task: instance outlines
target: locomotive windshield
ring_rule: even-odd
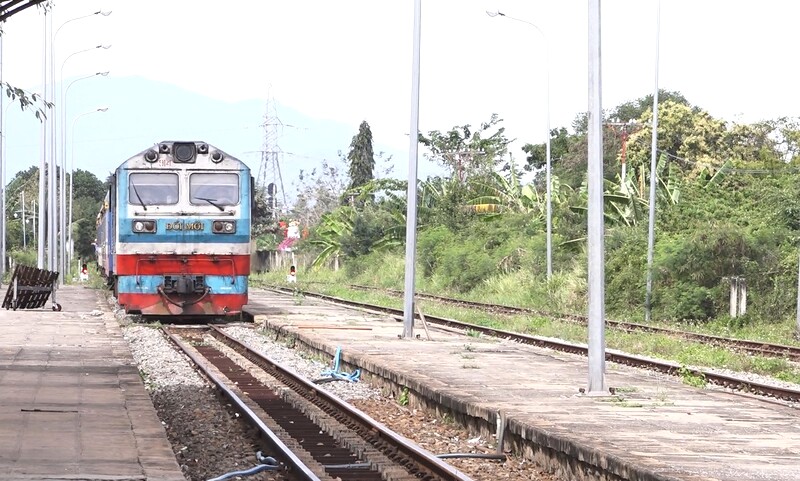
[[[239,203],[239,178],[238,174],[232,173],[193,173],[190,177],[190,202],[193,204],[201,204],[205,205],[210,204],[216,206],[235,205]]]
[[[158,173],[149,172],[147,173],[131,173],[129,176],[129,187],[128,200],[129,204],[140,205],[146,208],[147,205],[173,205],[178,203],[179,196],[178,175],[174,173],[166,173],[162,172]]]

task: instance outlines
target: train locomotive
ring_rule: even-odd
[[[250,272],[251,212],[254,181],[246,164],[208,143],[165,141],[138,153],[121,164],[112,175],[109,189],[97,218],[96,249],[99,269],[121,306],[128,313],[150,316],[234,316],[240,314],[248,298],[248,277]]]

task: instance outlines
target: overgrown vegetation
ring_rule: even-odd
[[[753,334],[790,343],[796,298],[798,245],[800,234],[800,185],[797,181],[800,129],[796,120],[784,118],[747,125],[718,120],[676,92],[660,92],[655,253],[653,267],[653,318],[661,322],[691,324],[713,332]],[[495,115],[475,129],[468,124],[419,136],[427,158],[438,162],[448,170],[446,176],[429,178],[418,183],[417,287],[421,290],[491,302],[528,306],[550,311],[584,313],[586,308],[586,115],[580,113],[571,126],[552,129],[553,278],[546,279],[545,244],[544,145],[525,144],[525,165],[516,166],[500,118]],[[314,273],[300,273],[324,280],[334,275],[337,282],[403,288],[405,271],[405,182],[369,178],[362,167],[350,167],[355,179],[337,181],[340,188],[321,191],[316,206],[328,199],[348,199],[319,214],[319,221],[309,223],[310,236],[298,249],[317,258]],[[613,318],[643,320],[647,265],[647,235],[652,95],[623,104],[605,114],[609,126],[604,132],[606,247],[606,313]],[[729,278],[745,277],[748,288],[747,315],[729,318]],[[345,160],[363,159],[372,149],[363,124]],[[305,196],[295,211],[300,214],[311,199]],[[328,267],[342,268],[341,274],[323,274]]]

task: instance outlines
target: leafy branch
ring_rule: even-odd
[[[37,119],[41,121],[46,118],[45,110],[53,107],[53,103],[45,100],[39,94],[28,92],[20,88],[11,85],[5,82],[0,82],[0,89],[5,88],[6,96],[10,98],[13,102],[18,101],[22,111],[33,109]]]

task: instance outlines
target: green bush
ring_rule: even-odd
[[[484,247],[483,239],[477,238],[464,238],[452,243],[442,252],[440,272],[446,279],[448,288],[460,292],[466,292],[474,288],[493,274],[496,270],[496,265],[489,253]]]
[[[454,235],[446,226],[435,226],[419,232],[417,243],[417,251],[418,261],[422,269],[423,276],[427,277],[431,277],[439,265],[443,249],[452,242]]]

